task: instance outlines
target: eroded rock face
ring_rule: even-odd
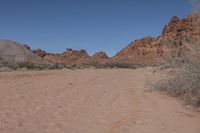
[[[139,40],[137,40],[133,42],[125,48],[116,54],[112,59],[112,61],[116,62],[127,63],[139,64],[148,65],[152,65],[156,64],[161,56],[169,56],[169,55],[173,49],[179,48],[181,47],[186,50],[192,51],[191,44],[194,44],[199,45],[200,39],[200,15],[195,13],[190,16],[189,16],[182,20],[177,17],[174,16],[169,23],[163,30],[163,31],[161,35],[157,37],[146,37]]]

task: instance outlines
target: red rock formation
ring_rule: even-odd
[[[92,56],[91,63],[94,64],[105,64],[109,62],[109,58],[105,52],[101,51],[96,53]]]
[[[47,53],[44,51],[40,49],[35,49],[37,50],[32,50],[32,52],[41,57],[45,57]]]
[[[160,36],[156,37],[147,37],[136,41],[131,43],[130,45],[119,52],[113,57],[112,56],[112,61],[116,62],[125,63],[140,64],[151,65],[156,64],[160,56],[167,56],[172,53],[171,52],[173,49],[183,47],[183,49],[191,50],[191,44],[195,44],[199,45],[200,39],[200,15],[198,14],[191,14],[193,15],[189,16],[182,20],[177,17],[174,16],[169,23],[163,30],[162,34]]]
[[[155,46],[154,48],[154,44],[157,40],[157,38],[149,37],[147,37],[140,40],[136,40],[136,41],[131,43],[130,45],[119,52],[112,58],[113,63],[114,62],[123,63],[140,64],[153,64],[155,62],[154,57],[155,53],[157,52]]]
[[[175,16],[170,20],[169,24],[165,26],[161,35],[157,37],[146,37],[132,42],[125,48],[119,52],[113,57],[111,59],[103,52],[99,52],[90,57],[85,50],[79,50],[67,49],[67,51],[61,54],[55,54],[47,53],[44,51],[38,49],[33,51],[36,55],[38,55],[44,59],[44,60],[56,63],[69,64],[83,64],[98,63],[103,64],[108,62],[121,63],[151,65],[155,65],[160,57],[161,57],[170,55],[173,50],[177,48],[183,47],[183,49],[192,50],[192,44],[200,45],[200,15],[195,13],[182,20]],[[28,45],[23,47],[29,49]]]
[[[67,49],[67,51],[63,53],[59,54],[48,53],[42,50],[38,49],[37,50],[33,50],[33,54],[34,53],[39,56],[42,57],[45,61],[61,64],[88,64],[90,62],[91,58],[87,53],[85,50],[79,50]]]
[[[45,60],[49,62],[51,62],[61,64],[69,64],[69,63],[64,56],[63,56],[59,54],[51,54],[50,53],[46,54],[43,58]]]
[[[63,55],[68,58],[90,58],[90,57],[85,50],[82,49],[80,50],[66,49],[68,50],[61,55]]]
[[[89,63],[91,58],[87,53],[86,51],[82,49],[80,50],[66,49],[68,50],[61,55],[67,60],[67,64],[87,64]]]
[[[108,59],[109,58],[105,52],[101,51],[96,53],[91,57],[96,60],[103,59]]]

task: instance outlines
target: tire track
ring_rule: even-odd
[[[131,112],[127,116],[123,117],[118,121],[114,122],[108,132],[109,133],[120,133],[121,128],[125,127],[126,126],[130,126],[131,129],[134,125],[138,124],[141,119],[141,112],[140,103],[140,99],[136,93],[135,89],[134,88],[131,88],[127,89],[127,91],[130,95],[130,100],[134,101],[134,104],[133,105],[129,105],[133,107]]]

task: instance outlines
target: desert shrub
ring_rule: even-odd
[[[10,64],[5,62],[1,62],[0,64],[0,68],[7,68],[12,70],[16,70],[17,69],[17,65],[15,64]]]
[[[48,63],[44,62],[46,63],[34,63],[36,64],[24,63],[13,64],[7,63],[0,63],[0,68],[8,68],[12,70],[18,70],[22,69],[31,70],[47,70],[58,69],[62,69],[66,67],[65,65],[52,63]]]
[[[92,63],[88,64],[88,66],[91,66],[97,69],[106,69],[104,68],[109,69],[117,68],[128,69],[135,69],[143,66],[141,65],[133,64],[119,63],[112,62],[104,64]]]
[[[198,48],[195,48],[195,46],[193,46],[194,50],[189,50],[184,47],[177,48],[173,51],[171,52],[170,56],[163,58],[161,63],[160,63],[159,67],[163,69],[168,68],[172,69],[175,73],[173,75],[169,75],[164,78],[163,78],[154,85],[155,88],[159,90],[164,91],[173,96],[181,98],[187,102],[196,106],[200,107],[200,54]]]
[[[113,63],[101,64],[91,63],[82,65],[80,64],[60,64],[54,63],[45,62],[41,63],[34,63],[36,64],[30,63],[20,63],[16,64],[4,63],[0,63],[0,69],[1,67],[3,71],[6,67],[7,68],[11,70],[46,70],[63,69],[63,68],[75,70],[80,69],[86,69],[90,68],[99,69],[111,69],[116,68],[131,69],[135,69],[139,67],[143,67],[140,65],[131,64],[117,63]]]
[[[161,79],[160,81],[156,83],[155,88],[166,92],[172,96],[181,98],[187,102],[197,106],[200,106],[200,73],[199,66],[195,67],[196,66],[188,66],[188,68],[186,68],[183,70],[176,70],[176,74],[173,76],[169,76],[171,77]]]

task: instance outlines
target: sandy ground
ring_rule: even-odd
[[[152,74],[151,68],[131,70],[113,69],[115,70],[68,70],[52,71],[30,72],[6,72],[0,73],[0,133],[200,133],[200,113],[189,108],[184,105],[178,100],[156,92],[152,92],[148,84],[153,82],[153,81],[160,76]]]

